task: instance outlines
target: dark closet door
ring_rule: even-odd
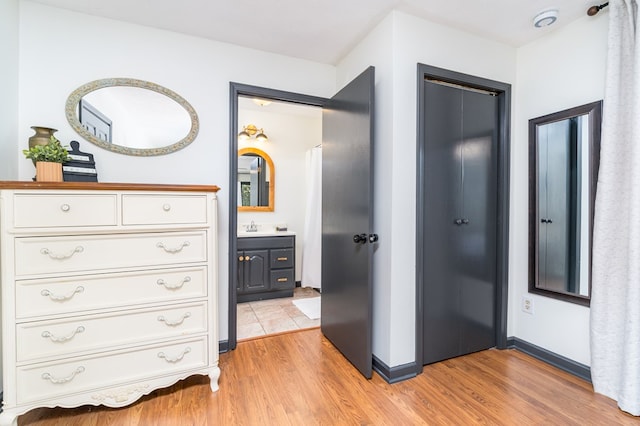
[[[572,192],[571,183],[572,173],[566,172],[572,170],[570,159],[572,156],[570,120],[564,120],[539,126],[538,135],[538,162],[539,166],[538,183],[538,217],[539,241],[538,248],[539,274],[538,279],[539,287],[550,290],[562,292],[568,291],[571,283],[569,274],[570,266],[570,230],[572,203],[571,196]]]
[[[425,167],[424,174],[425,202],[424,269],[423,364],[431,363],[495,346],[495,324],[497,253],[497,162],[498,100],[492,94],[428,81],[424,82],[425,98]]]

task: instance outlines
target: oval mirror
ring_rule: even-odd
[[[183,98],[171,90],[156,84],[141,80],[122,78],[114,78],[93,81],[78,87],[67,99],[65,112],[68,122],[79,135],[88,141],[104,149],[123,154],[141,156],[163,155],[182,149],[193,141],[198,133],[199,125],[197,114],[191,105]]]
[[[238,151],[238,211],[263,211],[270,212],[274,211],[275,174],[273,160],[263,151],[256,148],[243,148]]]

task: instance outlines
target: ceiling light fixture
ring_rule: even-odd
[[[253,98],[252,101],[257,105],[261,107],[267,106],[271,104],[272,102],[272,101],[264,99],[257,98]]]
[[[551,9],[553,10],[548,10],[541,12],[533,18],[533,23],[536,28],[546,27],[552,25],[557,20],[558,16],[558,9]]]
[[[256,140],[260,142],[264,142],[268,141],[268,138],[261,127],[259,130],[254,124],[250,124],[243,127],[242,131],[238,133],[238,137],[241,141],[245,141],[250,139],[251,137],[255,137]]]

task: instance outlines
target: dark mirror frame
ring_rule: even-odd
[[[529,120],[529,283],[528,292],[586,306],[590,305],[591,285],[591,268],[593,237],[593,220],[597,181],[599,167],[602,111],[602,101],[598,101]],[[537,130],[538,126],[563,120],[582,115],[589,115],[589,192],[590,196],[589,205],[589,263],[588,296],[575,295],[570,293],[538,288],[538,268],[539,264],[538,253],[539,226],[538,209],[538,151]]]

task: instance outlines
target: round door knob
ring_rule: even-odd
[[[249,256],[245,256],[245,261],[250,261],[251,260]]]
[[[69,205],[65,203],[66,204],[62,204],[61,207],[60,207],[63,212],[68,212],[70,209],[70,205]]]
[[[379,239],[379,238],[378,234],[370,234],[369,237],[369,241],[370,243],[374,243],[378,241]]]
[[[162,207],[165,212],[167,212],[171,210],[171,205],[169,204],[164,204],[163,207]]]
[[[239,256],[239,260],[241,263],[244,259],[244,257],[243,256]]]

